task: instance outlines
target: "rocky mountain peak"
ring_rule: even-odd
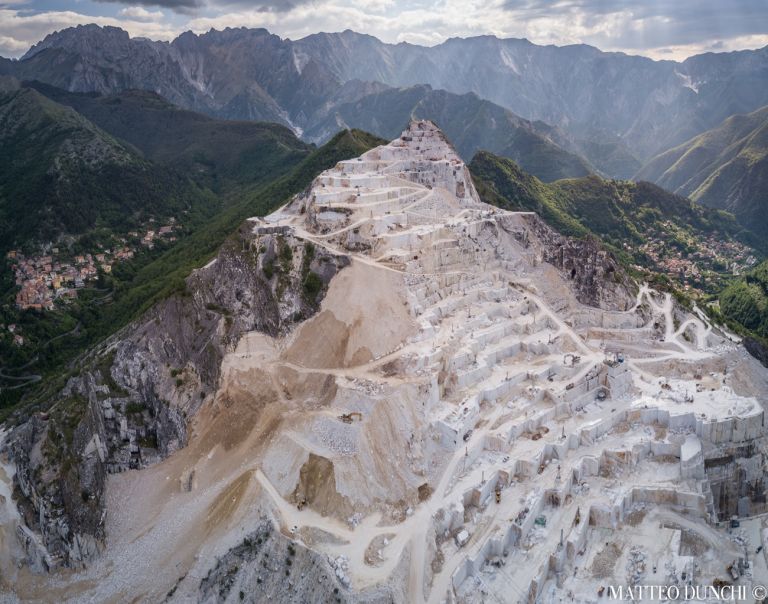
[[[28,59],[42,51],[51,48],[58,48],[80,53],[101,52],[120,47],[125,47],[131,40],[128,32],[118,27],[110,26],[101,26],[94,24],[85,24],[60,30],[47,35],[42,41],[34,45],[22,56],[21,60]]]

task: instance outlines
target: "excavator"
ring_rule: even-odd
[[[339,416],[339,419],[343,422],[349,424],[353,423],[353,422],[356,417],[358,421],[362,421],[362,414],[358,412],[349,412],[351,413],[346,413]]]

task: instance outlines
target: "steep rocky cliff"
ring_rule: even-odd
[[[542,259],[559,269],[570,282],[577,300],[583,304],[597,308],[615,310],[626,310],[636,294],[637,285],[633,283],[612,253],[605,248],[596,237],[591,236],[584,239],[579,239],[562,236],[537,218],[533,223],[538,235],[546,244],[543,250]]]
[[[256,330],[275,336],[314,313],[330,280],[349,260],[283,234],[279,228],[259,226],[250,221],[225,243],[215,260],[190,275],[182,291],[153,307],[143,318],[123,330],[90,355],[79,372],[71,378],[45,413],[39,413],[10,434],[8,450],[17,467],[16,495],[28,528],[40,535],[39,541],[32,533],[23,532],[28,559],[33,568],[44,569],[60,565],[76,567],[96,555],[104,536],[104,489],[106,473],[148,466],[187,444],[187,422],[216,390],[223,354],[232,349],[244,332]]]

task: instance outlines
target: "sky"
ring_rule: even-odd
[[[432,46],[452,37],[492,34],[501,37],[527,38],[535,43],[560,45],[587,43],[606,51],[619,51],[662,59],[682,60],[689,56],[709,51],[720,52],[768,46],[768,0],[233,0],[0,0],[0,56],[19,57],[33,44],[54,31],[85,23],[120,26],[134,36],[143,36],[157,40],[171,40],[183,31],[203,32],[228,27],[264,27],[281,36],[296,39],[318,31],[333,32],[349,29],[370,34],[391,43],[404,41]]]

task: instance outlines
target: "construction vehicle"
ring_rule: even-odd
[[[358,412],[352,412],[340,415],[339,418],[342,422],[349,424],[353,423],[353,420],[357,417],[358,421],[362,421],[362,414]]]
[[[572,353],[566,353],[563,358],[563,365],[568,366],[574,366],[581,361],[581,357]]]
[[[499,504],[501,500],[501,486],[497,483],[496,487],[495,488],[495,493],[496,503]]]
[[[726,567],[726,570],[730,575],[734,581],[738,580],[740,576],[740,571],[739,573],[738,565],[735,560],[732,564]]]

